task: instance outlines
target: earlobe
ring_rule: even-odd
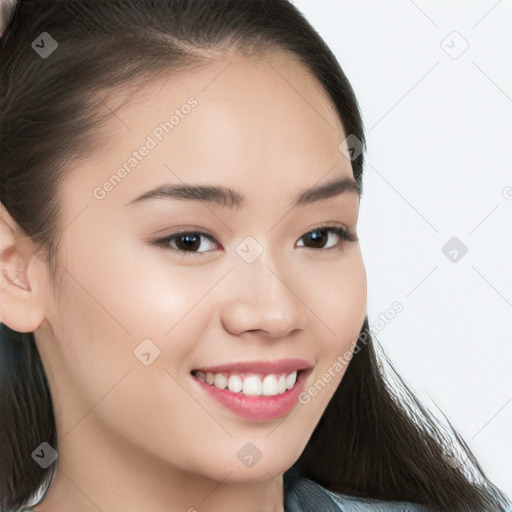
[[[44,319],[37,286],[30,282],[28,268],[33,256],[28,246],[29,242],[20,235],[15,222],[7,211],[4,206],[0,204],[0,321],[12,329],[19,332],[34,332]]]

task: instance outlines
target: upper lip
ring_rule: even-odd
[[[214,374],[224,372],[251,372],[267,374],[273,374],[290,373],[294,371],[307,370],[313,367],[313,364],[304,359],[296,358],[286,358],[288,359],[270,360],[245,361],[222,364],[214,366],[195,368],[193,371],[209,372]]]

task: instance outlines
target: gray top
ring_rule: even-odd
[[[285,512],[432,512],[432,510],[420,504],[403,501],[387,501],[356,497],[336,493],[326,489],[314,481],[303,477],[293,469],[291,469],[284,474],[284,506]],[[21,512],[38,512],[33,507],[23,508]],[[506,512],[512,512],[511,508]]]
[[[284,476],[285,500],[284,504],[285,512],[433,512],[420,505],[409,502],[399,501],[394,502],[355,497],[337,493],[328,490],[313,481],[303,477],[292,468]]]

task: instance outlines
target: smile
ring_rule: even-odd
[[[292,359],[270,362],[245,362],[191,370],[191,374],[196,385],[216,402],[240,416],[253,420],[260,421],[275,419],[287,415],[294,409],[298,402],[298,398],[304,387],[305,380],[312,370],[313,365],[304,360]]]
[[[281,394],[293,388],[297,380],[298,371],[296,371],[286,374],[277,375],[273,374],[264,375],[260,374],[253,375],[216,373],[214,374],[210,372],[205,373],[201,371],[193,371],[192,374],[210,386],[214,386],[220,389],[227,389],[232,392],[239,393],[249,396],[273,396]]]

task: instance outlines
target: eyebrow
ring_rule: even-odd
[[[179,183],[177,184],[164,184],[141,195],[124,206],[129,206],[156,199],[181,200],[203,201],[233,210],[243,208],[247,202],[245,196],[236,190],[222,186]],[[291,208],[302,207],[346,193],[361,195],[361,186],[350,177],[330,181],[314,187],[301,191],[292,203]]]

